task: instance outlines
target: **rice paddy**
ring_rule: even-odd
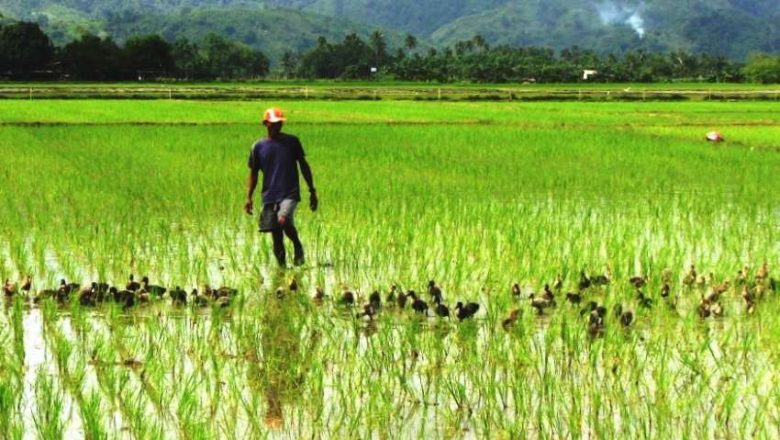
[[[205,438],[774,438],[780,435],[780,371],[777,281],[780,270],[780,107],[772,102],[397,102],[235,101],[12,100],[0,102],[0,275],[6,299],[0,322],[0,428],[8,438]],[[269,237],[257,232],[257,219],[243,214],[247,156],[254,141],[263,135],[259,122],[262,110],[275,103],[288,111],[287,131],[300,136],[313,169],[321,207],[313,214],[302,204],[296,219],[308,260],[301,268],[277,269]],[[708,144],[703,136],[718,129],[727,141]]]

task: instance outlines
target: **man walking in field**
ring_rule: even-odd
[[[259,222],[261,232],[268,232],[272,233],[274,254],[280,266],[286,267],[286,256],[284,242],[284,234],[292,241],[294,248],[294,265],[299,266],[304,264],[304,250],[294,223],[294,215],[300,199],[298,165],[310,191],[310,209],[316,212],[318,205],[318,199],[313,183],[313,177],[302,146],[298,138],[281,131],[286,118],[279,108],[271,108],[264,112],[263,123],[267,129],[268,136],[255,144],[250,153],[248,164],[250,171],[248,182],[248,192],[245,210],[250,216],[253,212],[253,195],[257,185],[259,171],[263,172],[262,198],[263,206]]]

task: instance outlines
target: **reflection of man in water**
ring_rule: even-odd
[[[269,295],[264,307],[265,313],[259,324],[261,334],[260,361],[251,363],[249,383],[259,383],[267,405],[265,420],[266,427],[279,430],[284,424],[283,403],[296,404],[298,400],[311,364],[311,358],[317,347],[318,335],[312,337],[302,335],[301,317],[306,315],[300,311],[297,303],[278,299]],[[300,340],[305,337],[308,342],[302,352]]]

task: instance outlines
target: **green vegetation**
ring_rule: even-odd
[[[18,100],[0,102],[0,201],[0,279],[33,279],[28,296],[18,286],[0,317],[0,424],[11,438],[26,433],[47,438],[94,436],[125,432],[135,438],[259,438],[281,429],[294,438],[327,433],[340,437],[652,437],[777,437],[778,376],[775,348],[780,329],[777,292],[770,285],[780,266],[778,105],[772,102],[592,103],[363,102],[285,101],[290,131],[301,137],[315,174],[322,205],[316,215],[302,209],[297,219],[310,262],[304,268],[279,272],[273,265],[269,238],[256,232],[256,221],[242,213],[247,153],[260,132],[257,120],[270,102]],[[65,278],[85,285],[94,280],[124,287],[130,272],[169,287],[231,286],[240,291],[225,308],[214,302],[174,306],[169,294],[129,308],[108,300],[95,307],[80,305],[80,294],[63,301],[26,302]],[[376,288],[384,299],[393,283],[429,298],[425,287],[431,278],[441,287],[446,304],[472,300],[482,305],[474,318],[462,321],[420,316],[385,303],[373,320],[355,317]],[[583,290],[583,303],[592,300],[607,307],[609,314],[593,331],[592,315],[567,302],[565,292],[577,292],[582,269],[594,278],[610,267],[610,284]],[[537,317],[528,297],[561,276],[556,307]],[[724,317],[700,319],[702,297],[727,279],[732,283],[718,301]],[[628,279],[646,274],[649,309]],[[343,284],[357,294],[357,307],[340,306]],[[618,303],[635,320],[625,329],[612,312]],[[703,140],[709,130],[721,130],[727,141],[717,145]],[[683,284],[692,263],[703,277],[691,286]],[[321,303],[311,298],[318,284],[327,296]],[[669,276],[670,296],[662,298],[662,277]],[[514,309],[521,310],[513,324],[501,324]],[[741,294],[754,294],[752,314]],[[749,274],[743,282],[737,274],[746,264]],[[764,261],[770,274],[759,276]],[[298,290],[287,289],[294,276]]]

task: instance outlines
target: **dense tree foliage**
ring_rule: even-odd
[[[352,32],[339,42],[330,42],[324,37],[319,38],[314,48],[300,55],[293,51],[285,52],[275,74],[286,78],[366,79],[374,78],[444,82],[463,81],[501,83],[510,82],[650,82],[684,80],[717,82],[750,80],[763,83],[780,82],[780,57],[757,54],[744,66],[721,55],[697,54],[681,50],[667,53],[655,52],[641,49],[606,55],[576,46],[560,51],[535,47],[492,46],[481,34],[439,50],[419,47],[415,37],[409,34],[400,47],[392,49],[381,32],[376,32],[365,39]],[[13,79],[40,78],[41,71],[51,73],[50,78],[65,78],[81,80],[152,80],[160,78],[198,79],[242,79],[263,77],[270,73],[269,59],[245,44],[211,33],[198,43],[182,37],[171,43],[159,35],[142,35],[129,38],[121,47],[111,39],[85,34],[56,51],[47,37],[35,23],[11,23],[0,28],[0,75]]]

